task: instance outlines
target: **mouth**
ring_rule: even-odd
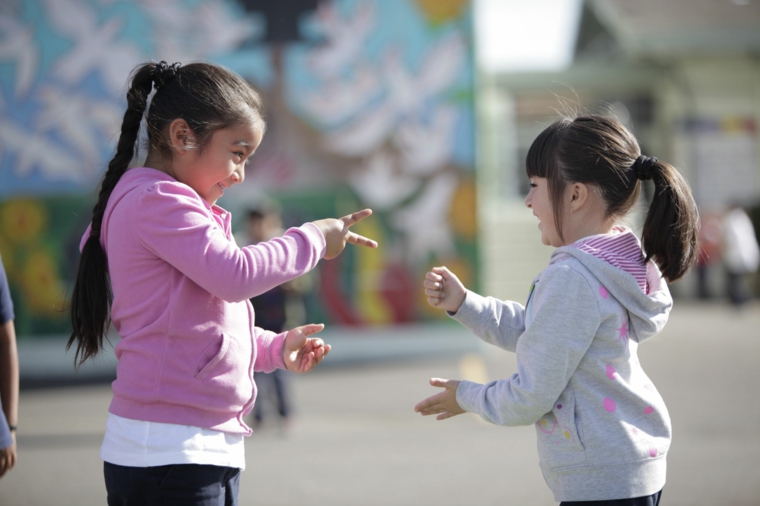
[[[220,183],[217,184],[217,185],[222,193],[223,194],[226,188],[225,186],[224,186]]]

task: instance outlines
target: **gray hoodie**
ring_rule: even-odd
[[[666,323],[673,302],[667,287],[652,261],[645,266],[645,291],[640,278],[575,244],[557,249],[553,254],[549,266],[534,280],[526,307],[514,302],[506,302],[468,292],[464,304],[453,317],[486,342],[516,353],[518,370],[512,377],[484,385],[462,380],[457,390],[457,401],[464,410],[475,413],[491,423],[510,426],[536,424],[540,462],[545,479],[557,501],[586,501],[622,499],[652,495],[664,487],[666,472],[666,455],[671,441],[671,423],[664,402],[639,363],[637,349],[640,343],[658,333]]]

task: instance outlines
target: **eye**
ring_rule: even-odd
[[[233,154],[239,157],[240,158],[244,158],[244,153],[242,152],[234,152]]]
[[[536,188],[538,185],[535,183],[531,182],[530,184],[529,182],[529,186],[532,188]]]

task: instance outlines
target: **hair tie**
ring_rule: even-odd
[[[168,66],[167,62],[162,60],[156,66],[152,72],[151,75],[154,87],[157,91],[164,87],[167,83],[173,79],[181,66],[182,63],[176,62]]]
[[[652,170],[654,166],[658,160],[656,157],[649,157],[642,155],[637,158],[632,167],[636,176],[638,180],[642,180],[643,181],[652,179]]]

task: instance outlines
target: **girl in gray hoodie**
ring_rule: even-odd
[[[431,384],[445,390],[419,403],[414,410],[441,420],[466,412],[476,413],[491,423],[512,426],[535,424],[541,469],[556,499],[566,505],[579,504],[658,505],[666,477],[666,457],[671,438],[671,422],[664,402],[637,359],[638,344],[655,335],[664,327],[673,302],[665,282],[680,279],[696,258],[698,212],[687,183],[673,166],[643,155],[634,136],[617,120],[598,115],[558,120],[538,136],[528,152],[526,165],[532,188],[524,202],[538,219],[542,243],[555,247],[548,267],[534,279],[526,305],[471,293],[446,267],[437,267],[427,274],[424,285],[430,305],[444,310],[486,342],[517,354],[517,372],[512,377],[484,384],[432,378]],[[643,246],[630,229],[616,225],[638,200],[644,180],[653,180],[655,190],[642,233]]]

